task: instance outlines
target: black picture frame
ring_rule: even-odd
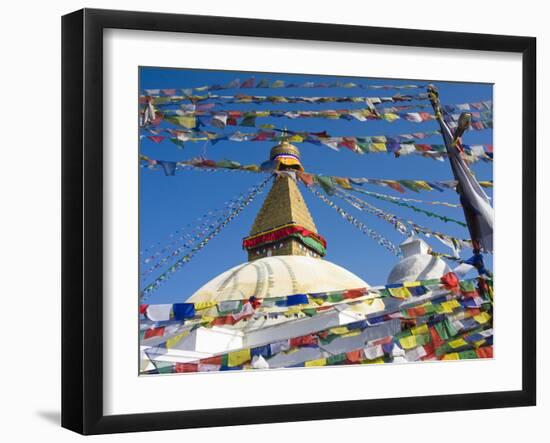
[[[82,434],[95,434],[343,418],[536,405],[536,92],[536,38],[312,23],[156,13],[84,9],[64,16],[62,20],[62,344],[62,426]],[[522,237],[523,241],[522,273],[522,390],[513,391],[299,404],[288,404],[248,407],[106,416],[103,412],[103,346],[102,327],[103,305],[103,150],[102,146],[103,130],[103,31],[108,28],[324,41],[521,53],[523,69],[522,139],[523,177]]]

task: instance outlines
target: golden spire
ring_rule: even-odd
[[[285,140],[271,149],[270,158],[276,177],[274,183],[261,208],[257,215],[249,235],[243,240],[243,245],[248,252],[249,261],[268,256],[293,255],[311,256],[319,258],[325,255],[326,242],[318,233],[314,222],[296,182],[296,174],[304,171],[300,158],[300,150]]]

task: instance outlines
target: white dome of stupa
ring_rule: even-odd
[[[188,302],[236,300],[246,299],[252,296],[259,298],[276,297],[304,293],[308,294],[329,291],[363,288],[368,286],[365,281],[343,268],[328,261],[307,256],[292,255],[266,257],[239,265],[224,272],[211,280],[199,289],[189,298]]]
[[[438,278],[451,271],[447,263],[440,258],[429,254],[430,247],[427,243],[415,236],[411,236],[400,245],[404,258],[394,266],[389,275],[387,281],[390,284],[433,279]]]

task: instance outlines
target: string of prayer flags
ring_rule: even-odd
[[[433,237],[437,238],[445,244],[451,246],[456,254],[463,246],[472,248],[473,246],[470,240],[458,239],[449,235],[434,231],[428,228],[422,226],[412,221],[401,218],[387,212],[362,200],[343,191],[338,191],[336,195],[361,211],[366,211],[390,223],[402,234],[409,235],[421,233],[429,237]]]
[[[365,122],[371,120],[383,120],[391,123],[397,120],[404,120],[414,123],[421,123],[435,120],[435,115],[428,112],[405,112],[401,111],[389,112],[379,112],[366,107],[362,109],[343,110],[288,111],[278,110],[246,111],[197,111],[184,113],[180,110],[166,110],[161,113],[157,113],[158,117],[172,124],[189,129],[207,126],[212,126],[222,130],[227,126],[236,126],[255,127],[257,118],[278,118],[299,119],[310,118],[335,120],[339,119]],[[472,112],[472,122],[478,123],[483,127],[492,127],[492,113],[488,113]],[[450,123],[457,121],[460,116],[459,114],[451,114],[447,117]]]
[[[309,143],[318,146],[324,146],[337,151],[344,149],[360,154],[368,154],[383,153],[392,154],[397,158],[409,155],[418,155],[436,160],[443,161],[447,154],[444,144],[437,144],[415,143],[415,140],[421,140],[441,133],[436,131],[421,132],[391,136],[332,136],[325,131],[316,133],[300,131],[281,130],[270,126],[271,130],[261,129],[257,132],[247,133],[239,131],[227,132],[227,128],[223,133],[196,129],[184,129],[162,128],[155,129],[145,128],[154,138],[155,142],[160,142],[166,139],[155,138],[163,131],[170,135],[169,140],[181,149],[185,142],[208,142],[215,144],[221,141],[242,142],[277,142],[284,140],[294,143]],[[470,163],[478,161],[490,162],[493,158],[493,144],[465,144],[463,155],[466,161]]]
[[[428,99],[427,93],[423,93],[412,95],[408,95],[396,94],[392,96],[379,97],[365,96],[290,96],[276,95],[270,96],[241,94],[229,95],[219,95],[209,93],[201,95],[193,94],[189,95],[180,94],[159,96],[155,95],[143,95],[139,97],[140,104],[144,104],[151,103],[158,107],[179,104],[183,102],[191,102],[194,106],[190,109],[196,109],[200,106],[200,102],[209,101],[213,101],[217,104],[264,103],[366,103],[374,105],[382,103],[391,103],[408,102]],[[183,109],[188,110],[185,106]]]
[[[208,317],[213,321],[217,318],[231,316],[236,322],[221,321],[214,324],[235,324],[238,320],[252,315],[259,318],[265,315],[278,315],[286,311],[272,311],[273,308],[289,308],[286,312],[299,312],[303,310],[320,309],[324,312],[326,307],[337,307],[340,303],[347,309],[351,303],[371,303],[373,297],[391,297],[403,300],[407,300],[426,295],[428,292],[447,291],[451,296],[439,296],[419,306],[402,311],[397,317],[392,314],[392,318],[413,318],[424,315],[430,312],[449,313],[458,308],[478,308],[489,300],[476,289],[475,283],[490,281],[480,278],[459,281],[455,278],[451,280],[452,272],[439,279],[425,280],[413,282],[406,282],[375,287],[353,289],[310,294],[294,294],[283,297],[264,298],[260,300],[253,297],[247,299],[167,304],[140,304],[140,313],[148,319],[155,322],[178,321]],[[358,323],[344,327],[330,329],[331,334],[344,335],[362,324]],[[480,323],[488,319],[478,312]],[[452,287],[460,290],[450,292],[450,281],[454,281]],[[459,304],[453,298],[459,296],[463,298]],[[213,314],[210,308],[217,308],[218,315]],[[413,329],[413,333],[423,330],[421,325],[418,330]]]
[[[140,271],[141,278],[145,278],[152,273],[163,267],[166,264],[180,255],[186,250],[190,249],[199,241],[208,235],[212,228],[225,220],[234,210],[245,202],[247,197],[241,195],[236,199],[228,202],[222,211],[216,212],[211,211],[200,219],[202,222],[198,224],[188,232],[182,229],[176,231],[177,237],[173,236],[173,240],[155,253],[146,257],[143,261],[144,269]]]
[[[197,158],[184,161],[173,161],[169,162],[148,157],[144,155],[140,155],[140,160],[142,160],[149,169],[155,169],[161,166],[165,173],[165,175],[174,175],[177,170],[184,167],[190,167],[208,170],[226,169],[229,170],[237,170],[249,172],[262,172],[260,166],[251,164],[247,165],[242,165],[238,162],[230,160],[223,160],[217,161],[201,158]],[[168,163],[172,164],[171,165],[170,173],[167,173],[164,166],[162,166]]]
[[[211,210],[203,214],[192,222],[189,223],[172,232],[168,237],[168,242],[163,245],[160,241],[147,247],[140,251],[140,260],[143,265],[148,265],[163,254],[170,254],[170,250],[189,247],[196,241],[207,233],[206,229],[213,224],[222,221],[232,209],[240,204],[247,196],[241,194],[224,203],[223,207]],[[144,275],[149,274],[153,270],[146,269],[140,274]]]
[[[287,82],[283,80],[276,80],[262,79],[257,81],[255,77],[251,77],[244,80],[235,79],[223,85],[218,84],[187,88],[169,88],[145,89],[144,93],[149,96],[173,96],[179,91],[185,95],[189,95],[195,92],[216,91],[230,89],[246,89],[259,88],[264,89],[271,88],[275,89],[286,88],[304,88],[311,89],[320,88],[324,89],[331,88],[339,88],[350,89],[357,88],[361,89],[390,90],[423,89],[427,85],[419,84],[403,84],[373,85],[360,82],[344,82],[340,81],[326,82],[314,82],[310,81],[304,82]]]
[[[187,263],[215,237],[221,232],[226,225],[227,225],[245,209],[265,187],[272,178],[268,177],[262,182],[260,184],[253,188],[248,197],[241,205],[233,210],[230,215],[204,237],[204,239],[197,244],[186,254],[180,258],[163,273],[143,289],[140,294],[142,299],[144,299],[159,288],[165,281]]]
[[[323,184],[323,187],[330,196],[334,191],[338,183],[350,182],[350,185],[358,185],[360,186],[365,184],[388,187],[400,193],[404,193],[408,190],[416,192],[437,190],[441,192],[446,189],[455,190],[457,184],[456,180],[438,181],[412,180],[398,180],[349,177],[325,176],[308,173],[304,173],[297,171],[296,173],[298,177],[306,186],[310,186],[314,183]],[[269,167],[263,169],[258,165],[251,164],[247,165],[242,165],[234,160],[225,160],[217,161],[201,158],[194,158],[196,159],[174,162],[175,171],[181,167],[188,167],[197,168],[205,170],[215,170],[222,169],[243,171],[250,172],[273,172]],[[144,155],[140,155],[140,159],[148,169],[157,169],[162,161],[154,159]],[[488,180],[478,182],[483,188],[493,188],[493,182]],[[440,202],[433,202],[433,204],[443,204]]]
[[[390,296],[398,295],[400,299],[407,300],[411,298],[394,291],[400,288],[410,290],[423,286],[435,291],[430,299],[423,298],[420,305],[382,315],[382,321],[392,325],[401,325],[399,329],[384,326],[382,330],[388,332],[367,340],[364,346],[357,348],[353,338],[365,333],[367,337],[374,337],[368,331],[380,324],[372,319],[358,321],[254,347],[231,350],[227,353],[185,363],[177,370],[187,372],[282,367],[276,361],[282,354],[289,363],[282,366],[311,366],[337,364],[358,364],[399,361],[400,357],[407,361],[430,359],[492,358],[491,300],[484,301],[485,309],[464,307],[462,302],[468,298],[474,281],[478,281],[478,294],[482,288],[492,285],[490,280],[479,277],[457,283],[466,291],[441,293],[437,289],[446,287],[448,279],[420,281],[366,289]],[[177,325],[146,326],[142,331],[143,345],[152,340],[154,344],[149,346],[145,353],[151,358],[165,355],[173,345],[186,337],[190,330],[180,331]],[[165,361],[154,367],[168,373]],[[312,349],[314,353],[299,354],[300,349]],[[142,312],[155,311],[147,306],[140,308]],[[155,312],[167,311],[167,307],[160,305],[162,309]],[[165,336],[166,344],[158,343]],[[328,297],[329,293],[314,295]],[[325,350],[327,346],[338,347]],[[194,304],[197,309],[202,304]],[[364,294],[365,288],[358,292]]]
[[[466,227],[466,223],[463,222],[444,215],[439,214],[420,208],[405,201],[403,201],[393,197],[352,187],[352,190],[369,196],[379,200],[385,201],[398,206],[405,207],[411,209],[415,212],[422,213],[429,217],[436,218],[445,222],[451,222],[457,224],[461,226]],[[430,203],[429,201],[424,203]]]
[[[179,372],[193,372],[201,370],[264,369],[271,367],[280,367],[274,362],[282,354],[296,356],[291,367],[311,367],[338,364],[360,364],[392,362],[404,357],[405,361],[414,361],[429,359],[451,360],[473,358],[492,358],[492,328],[481,330],[471,323],[454,320],[457,326],[451,326],[451,317],[446,317],[432,324],[425,323],[410,329],[404,329],[396,334],[369,341],[363,347],[346,349],[344,342],[340,341],[342,351],[338,353],[324,351],[319,346],[322,342],[324,347],[334,340],[326,340],[331,334],[345,340],[350,334],[335,328],[303,336],[296,337],[257,347],[240,349],[216,356],[185,363],[185,368],[180,367]],[[364,322],[357,322],[341,329],[354,329],[359,333],[373,327]],[[311,354],[300,354],[297,350],[306,348],[318,349],[313,359],[304,357]]]
[[[390,188],[397,192],[404,193],[408,190],[416,192],[437,190],[441,192],[446,189],[452,190],[456,189],[457,182],[453,180],[441,181],[409,180],[397,180],[347,177],[322,176],[311,174],[297,173],[298,176],[306,186],[310,186],[315,183],[320,184],[327,195],[332,195],[336,192],[337,186],[343,187],[345,189],[351,189],[352,184],[361,186],[365,184],[381,186]],[[493,187],[493,181],[479,181],[481,187],[489,188]],[[349,182],[350,186],[341,186],[341,183],[346,183]]]
[[[462,206],[460,204],[438,201],[429,201],[411,198],[398,197],[365,190],[361,190],[355,187],[345,188],[346,189],[350,189],[381,200],[395,202],[411,202],[424,204],[435,205],[439,205],[454,208],[459,208]]]
[[[308,187],[309,190],[321,200],[336,211],[346,220],[356,227],[363,233],[367,235],[381,246],[397,256],[401,255],[400,250],[390,241],[383,236],[367,226],[338,206],[333,202],[320,193],[313,187]]]

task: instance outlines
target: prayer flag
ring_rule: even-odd
[[[241,350],[228,353],[228,366],[231,367],[238,366],[243,364],[251,359],[251,353],[250,349],[245,349]]]

